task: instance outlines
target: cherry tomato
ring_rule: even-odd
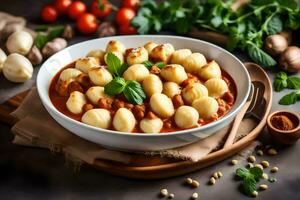
[[[41,16],[43,20],[44,21],[49,23],[54,22],[55,22],[58,16],[58,13],[54,6],[50,5],[46,5],[48,6],[44,6],[41,12]]]
[[[140,0],[123,0],[122,3],[122,7],[132,8],[132,9],[136,10],[140,4]]]
[[[59,13],[60,14],[65,14],[67,11],[72,2],[72,0],[55,0],[54,5],[57,10]]]
[[[91,34],[96,32],[98,26],[97,21],[97,19],[93,14],[89,13],[84,13],[78,18],[77,23],[77,27],[80,32],[84,34]]]
[[[75,20],[79,18],[82,14],[86,12],[86,6],[83,2],[79,1],[74,1],[70,6],[68,10],[68,15],[70,18]]]
[[[106,1],[102,0],[103,7],[102,11],[99,7],[99,5],[98,1],[94,1],[92,4],[91,11],[95,16],[99,18],[103,18],[107,17],[110,13],[111,12],[111,8],[109,4]]]
[[[125,8],[121,8],[117,11],[116,18],[116,22],[121,26],[125,26],[125,25],[129,26],[130,25],[130,21],[135,17],[135,12],[134,10],[130,8],[127,8],[123,7]]]
[[[124,35],[129,35],[136,34],[137,32],[135,28],[129,25],[130,26],[126,25],[123,25],[119,27],[119,34]]]

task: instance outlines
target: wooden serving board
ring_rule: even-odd
[[[265,87],[264,98],[265,102],[264,113],[262,119],[252,131],[247,135],[236,142],[228,148],[215,151],[209,154],[197,162],[182,161],[166,158],[162,158],[159,156],[154,156],[134,155],[129,165],[119,163],[106,160],[96,160],[93,164],[94,167],[101,170],[112,174],[130,178],[141,179],[155,179],[171,177],[181,175],[192,172],[216,163],[225,159],[239,152],[248,146],[257,137],[264,127],[266,122],[266,119],[270,111],[272,103],[272,88],[271,83],[267,75],[263,69],[254,63],[245,63],[247,69],[251,77],[252,81],[259,81],[263,83]],[[19,106],[28,92],[24,92],[12,98],[0,106],[0,120],[8,124],[12,125],[17,121],[8,114],[14,110]]]

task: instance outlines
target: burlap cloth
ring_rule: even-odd
[[[19,120],[11,129],[15,136],[13,143],[15,144],[36,147],[46,148],[52,151],[65,154],[67,158],[71,157],[76,159],[80,162],[84,162],[92,164],[98,159],[104,159],[129,164],[131,163],[133,157],[133,153],[122,152],[114,150],[107,149],[99,145],[85,140],[71,133],[58,124],[47,112],[44,108],[39,98],[36,88],[33,88],[18,109],[12,113],[13,116],[19,119]],[[169,157],[180,160],[188,160],[195,162],[199,160],[209,153],[222,145],[230,126],[224,128],[217,133],[207,138],[186,146],[158,152],[145,152],[145,156],[150,156],[159,154],[163,157]],[[250,119],[244,119],[239,129],[237,138],[242,137],[251,131],[255,127],[257,123]]]

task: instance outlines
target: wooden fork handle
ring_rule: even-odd
[[[224,148],[226,148],[232,145],[236,136],[237,132],[241,122],[242,121],[245,114],[251,103],[251,101],[247,101],[244,105],[240,111],[236,116],[233,122],[231,130],[223,147]]]

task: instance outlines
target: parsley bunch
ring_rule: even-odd
[[[252,59],[259,64],[265,67],[270,67],[276,65],[276,61],[268,54],[262,50],[263,44],[263,40],[266,36],[278,33],[285,28],[289,28],[295,30],[300,28],[300,10],[295,0],[252,0],[244,7],[235,12],[230,8],[235,0],[229,0],[225,2],[221,0],[211,0],[207,1],[199,0],[168,0],[157,3],[153,0],[143,0],[137,15],[131,22],[140,34],[144,34],[154,32],[158,32],[162,30],[169,30],[174,31],[179,34],[185,34],[193,27],[218,32],[229,36],[230,40],[227,47],[229,50],[240,49],[247,52]]]

